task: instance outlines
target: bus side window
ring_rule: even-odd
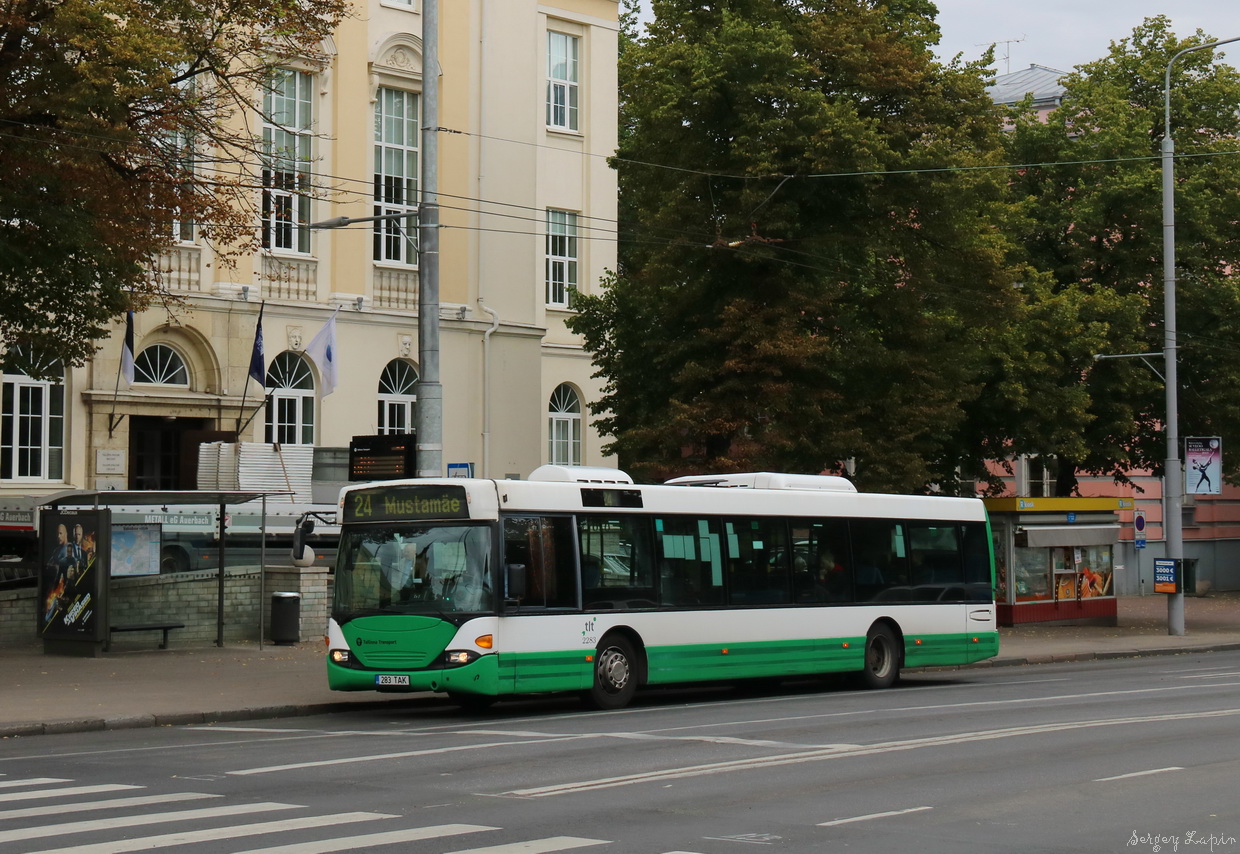
[[[852,519],[850,525],[853,576],[857,601],[870,601],[877,598],[900,599],[902,590],[908,590],[908,552],[905,525],[901,522],[876,519]]]
[[[655,518],[655,531],[660,578],[660,601],[663,606],[719,605],[723,602],[723,565],[722,540],[717,520],[694,517],[673,517]]]
[[[782,519],[754,518],[729,520],[724,523],[725,537],[728,543],[730,596],[732,604],[747,607],[753,605],[786,604],[791,602],[791,562],[786,524]]]
[[[605,609],[622,610],[654,607],[656,598],[654,567],[648,517],[636,515],[612,516],[582,514],[578,519],[578,537],[582,578],[583,606],[588,609]]]
[[[504,521],[504,565],[519,564],[526,566],[526,591],[520,605],[544,608],[577,608],[576,570],[571,521],[570,517],[530,516],[526,517],[507,517]]]
[[[970,600],[989,601],[994,595],[991,567],[989,539],[985,523],[962,523],[964,567],[964,579]]]

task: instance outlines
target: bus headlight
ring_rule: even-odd
[[[449,650],[444,653],[444,664],[451,667],[467,665],[475,660],[479,657],[477,653],[470,651],[461,650],[455,651]]]
[[[351,665],[351,655],[349,650],[345,649],[331,649],[329,652],[329,658],[332,663],[347,666]]]

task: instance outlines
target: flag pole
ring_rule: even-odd
[[[131,385],[133,381],[134,355],[134,331],[133,326],[134,312],[131,308],[126,314],[126,328],[114,391],[114,395],[108,425],[109,438],[113,438],[115,428],[123,421],[124,413],[117,419],[116,410],[119,394],[119,382],[123,373]]]
[[[260,304],[260,311],[256,325],[255,336],[247,377],[243,385],[243,395],[236,421],[236,441],[241,441],[240,432],[252,421],[253,415],[242,425],[242,420],[244,416],[250,378],[255,378],[265,389],[265,370],[264,347],[262,323],[265,306],[265,299]]]

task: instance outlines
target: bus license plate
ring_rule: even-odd
[[[381,674],[375,676],[375,682],[376,686],[409,686],[409,675],[395,675]]]

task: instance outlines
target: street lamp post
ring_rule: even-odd
[[[1179,443],[1177,358],[1174,181],[1174,144],[1171,126],[1170,91],[1172,67],[1181,56],[1194,51],[1210,48],[1240,40],[1236,37],[1186,48],[1176,53],[1166,65],[1164,85],[1164,135],[1161,146],[1162,180],[1164,304],[1164,342],[1167,458],[1165,462],[1164,499],[1166,507],[1164,525],[1167,558],[1182,561],[1184,556],[1182,524],[1183,485]],[[1168,597],[1168,634],[1178,636],[1185,634],[1184,594],[1182,590]]]

